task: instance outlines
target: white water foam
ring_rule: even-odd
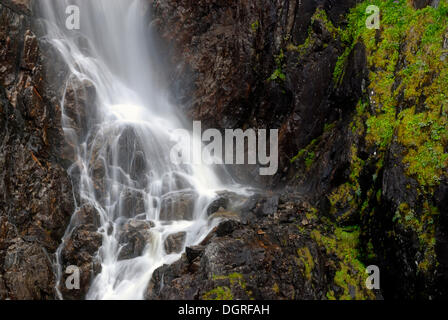
[[[99,231],[102,235],[102,245],[98,253],[102,268],[100,273],[95,277],[86,298],[91,299],[142,299],[146,288],[155,269],[178,260],[181,254],[166,254],[163,243],[168,236],[180,232],[187,232],[183,248],[199,243],[217,223],[208,219],[206,209],[216,197],[216,191],[232,188],[238,192],[245,192],[236,184],[224,185],[223,180],[232,181],[229,177],[218,176],[214,168],[204,165],[175,165],[170,160],[170,148],[174,144],[173,131],[183,127],[183,118],[176,107],[170,103],[164,85],[164,77],[154,52],[154,42],[149,32],[144,13],[148,11],[147,2],[138,0],[39,0],[39,11],[45,22],[47,34],[45,38],[60,54],[70,71],[67,87],[76,83],[87,83],[95,89],[96,101],[87,111],[88,133],[81,137],[73,128],[70,116],[65,113],[65,96],[61,104],[63,115],[63,126],[67,139],[76,149],[76,159],[71,171],[78,171],[79,185],[77,191],[79,195],[78,208],[87,203],[96,208],[100,214],[101,219]],[[150,230],[152,237],[141,256],[129,259],[119,260],[122,245],[118,241],[123,224],[131,220],[150,221],[155,225]],[[163,199],[181,197],[184,192],[195,196],[193,211],[189,219],[165,221],[160,217]],[[64,27],[67,16],[65,12],[68,5],[76,5],[80,8],[81,30],[68,30]],[[143,194],[145,209],[143,213],[134,212],[124,205],[126,193],[130,191]],[[57,252],[58,274],[58,286],[62,285],[61,253],[76,224],[72,221]],[[103,183],[100,188],[95,173],[99,165],[104,171],[101,177]],[[190,146],[185,146],[184,152],[191,152]],[[140,164],[137,171],[136,164],[139,160]]]

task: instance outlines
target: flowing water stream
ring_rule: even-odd
[[[226,174],[224,169],[218,176],[216,169],[205,165],[175,165],[170,160],[170,150],[175,141],[173,131],[184,127],[184,120],[177,108],[170,102],[165,85],[163,70],[159,64],[147,21],[148,1],[134,0],[39,0],[39,12],[45,21],[46,36],[43,40],[49,42],[58,52],[70,71],[65,90],[77,84],[87,85],[95,90],[94,103],[90,104],[83,121],[87,131],[82,134],[73,127],[74,115],[67,112],[66,97],[62,100],[63,126],[67,141],[75,147],[75,163],[69,172],[77,172],[77,207],[90,203],[99,212],[102,243],[97,256],[101,264],[101,272],[96,275],[86,297],[88,299],[142,299],[146,288],[154,270],[164,264],[174,262],[180,257],[180,253],[167,253],[164,243],[168,236],[180,233],[183,242],[181,252],[186,247],[200,242],[216,224],[207,218],[207,208],[216,197],[218,190],[238,188]],[[125,259],[120,258],[123,248],[120,238],[122,231],[130,223],[145,223],[150,226],[148,242],[140,256]],[[80,30],[66,29],[67,8],[70,4],[79,7]],[[57,252],[59,287],[63,271],[60,262],[61,251],[75,226],[72,221]],[[190,146],[186,145],[184,152],[191,152]],[[139,200],[143,203],[137,210]]]

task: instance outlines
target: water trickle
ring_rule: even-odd
[[[101,263],[101,272],[96,275],[87,294],[86,299],[141,299],[154,270],[164,264],[176,261],[186,246],[199,243],[216,224],[208,219],[206,210],[216,196],[216,190],[239,188],[235,185],[225,186],[212,167],[204,165],[175,165],[170,160],[170,149],[174,142],[173,131],[182,127],[183,120],[177,108],[170,103],[164,85],[163,76],[154,51],[154,42],[149,34],[145,16],[147,2],[138,0],[39,0],[39,11],[46,25],[46,40],[56,49],[67,65],[70,72],[61,104],[63,116],[62,123],[67,141],[74,149],[74,163],[70,171],[77,180],[75,193],[79,193],[77,208],[89,204],[98,211],[102,244],[98,252],[98,258]],[[66,7],[73,4],[79,7],[81,29],[69,31],[66,26]],[[76,219],[72,219],[56,255],[58,268],[58,288],[63,285],[60,256],[68,238],[76,226]],[[128,252],[127,244],[144,241],[144,245],[138,251],[134,248]],[[69,99],[75,100],[75,110],[70,104]],[[185,152],[190,152],[190,146],[185,146]]]

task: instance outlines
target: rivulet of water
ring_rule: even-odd
[[[67,65],[69,72],[65,90],[76,85],[89,86],[95,93],[94,101],[88,105],[80,122],[87,128],[83,134],[73,126],[74,114],[68,112],[66,95],[62,100],[63,126],[67,141],[75,147],[75,162],[69,172],[76,172],[79,180],[74,191],[79,194],[78,207],[88,203],[99,211],[102,245],[97,254],[102,266],[101,271],[94,279],[87,294],[87,299],[142,299],[146,288],[154,270],[164,264],[173,262],[180,257],[179,253],[167,253],[163,244],[168,236],[185,231],[184,247],[200,242],[214,226],[207,218],[207,207],[216,197],[216,191],[228,188],[212,167],[204,165],[177,165],[170,161],[170,150],[175,142],[173,131],[183,127],[183,118],[176,107],[171,104],[165,86],[163,70],[158,63],[146,16],[149,1],[131,0],[39,0],[39,13],[45,23],[46,35],[43,40],[49,42],[57,51]],[[120,253],[123,247],[119,237],[128,221],[151,222],[150,239],[140,256],[120,260]],[[71,30],[66,28],[67,7],[73,5],[79,7],[80,29]],[[140,210],[129,204],[129,194],[138,194],[144,205]],[[59,263],[61,252],[74,227],[72,222],[68,228],[56,255]],[[59,264],[58,272],[58,286],[65,285],[60,281],[63,270]],[[179,203],[185,212],[179,216]],[[184,152],[190,152],[190,146],[186,145]]]

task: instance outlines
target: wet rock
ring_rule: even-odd
[[[336,295],[343,295],[346,289],[348,294],[356,294],[356,297],[375,298],[366,288],[359,270],[350,263],[346,264],[343,252],[328,252],[323,243],[309,235],[318,232],[321,237],[335,237],[325,230],[326,226],[310,216],[310,223],[301,228],[297,227],[297,221],[292,223],[279,223],[283,215],[289,215],[291,211],[298,217],[310,212],[306,203],[296,201],[296,195],[282,195],[281,204],[275,214],[260,218],[256,217],[245,225],[236,225],[236,221],[227,221],[220,224],[226,232],[219,233],[219,227],[210,233],[208,240],[199,246],[187,248],[181,259],[169,266],[165,265],[155,271],[147,289],[146,298],[153,299],[326,299],[326,294],[336,287]],[[340,266],[340,262],[349,269],[349,273],[354,275],[350,284],[343,288],[334,284],[333,276]]]
[[[119,260],[131,259],[142,255],[145,248],[152,240],[152,236],[150,230],[154,225],[152,222],[135,220],[130,220],[122,226],[120,231],[119,242],[123,247],[121,248],[119,256]]]
[[[118,159],[114,160],[111,152],[108,153],[108,164],[114,164],[114,161],[117,161],[117,165],[121,167],[124,171],[132,176],[137,178],[137,181],[141,180],[145,175],[146,171],[146,161],[144,161],[145,157],[141,144],[140,139],[134,128],[130,126],[121,129],[118,141],[116,146],[110,146],[119,150],[115,150],[118,155]]]
[[[229,202],[229,200],[225,197],[221,196],[219,197],[211,203],[207,209],[207,213],[209,216],[213,214],[221,209],[227,209]]]
[[[185,251],[186,253],[186,258],[187,258],[189,263],[191,263],[192,262],[204,252],[205,246],[201,246],[199,245],[197,246],[187,247]]]
[[[11,8],[17,12],[20,13],[27,15],[31,15],[32,5],[32,0],[3,0],[4,4],[8,7]]]
[[[147,167],[146,159],[145,155],[143,151],[137,150],[134,154],[132,162],[131,161],[130,175],[133,180],[142,182],[143,184],[145,174]]]
[[[436,232],[436,237],[437,241],[436,252],[439,262],[436,279],[436,291],[442,296],[448,296],[448,289],[446,284],[448,283],[448,182],[443,180],[435,195],[436,203],[438,208],[441,208],[440,212],[439,225]]]
[[[68,84],[64,99],[64,107],[63,111],[64,115],[64,125],[67,130],[71,130],[75,135],[76,136],[67,135],[67,143],[69,144],[76,145],[85,140],[89,128],[93,127],[97,117],[95,107],[96,93],[94,85],[86,80],[82,82],[76,79],[72,79]]]
[[[98,213],[93,206],[86,204],[77,211],[73,220],[75,225],[69,237],[65,241],[65,245],[62,250],[61,255],[61,261],[63,276],[59,287],[64,299],[83,299],[89,288],[94,276],[99,272],[101,267],[97,254],[102,242],[102,236],[98,231],[100,218]],[[66,278],[71,275],[64,272],[68,266],[75,266],[79,268],[80,272],[80,290],[69,290],[65,284]]]
[[[277,212],[279,197],[275,195],[272,195],[272,196],[268,198],[261,201],[261,203],[257,204],[256,208],[255,209],[255,214],[259,217],[263,217],[269,215],[271,215]]]
[[[232,220],[228,220],[221,222],[218,226],[218,227],[216,231],[217,236],[222,237],[228,235],[229,235],[236,229],[241,225],[236,221]]]
[[[98,212],[93,205],[89,204],[86,204],[76,211],[73,219],[75,224],[84,226],[90,230],[94,230],[98,229],[101,224],[100,217],[99,213]]]
[[[169,221],[176,220],[193,220],[193,215],[194,205],[197,198],[197,194],[193,192],[188,191],[172,193],[164,196],[162,200],[161,205],[160,219]]]
[[[314,19],[317,28],[312,38],[317,41],[304,57],[299,57],[298,51],[288,50],[288,44],[301,45],[306,41],[312,17],[318,8],[327,10],[330,21],[336,25],[344,20],[343,15],[357,2],[353,0],[336,3],[332,1],[280,1],[276,2],[256,1],[241,1],[229,4],[218,1],[183,2],[180,10],[178,1],[153,1],[155,23],[163,38],[172,44],[174,65],[178,66],[173,72],[173,88],[182,88],[179,98],[192,118],[201,120],[205,128],[280,128],[279,143],[281,147],[279,174],[273,177],[260,177],[257,166],[228,166],[237,178],[248,182],[266,184],[279,183],[282,170],[289,164],[289,160],[302,148],[320,134],[325,124],[337,118],[334,107],[327,102],[331,91],[334,66],[340,53],[340,44],[322,24]],[[282,56],[284,81],[267,81],[278,67],[275,56]]]
[[[145,212],[145,196],[144,192],[134,189],[126,188],[121,193],[119,202],[116,208],[116,216],[124,217],[128,218],[132,218],[140,214]]]
[[[1,0],[0,6],[0,75],[0,165],[2,169],[0,175],[0,238],[0,295],[6,299],[55,299],[55,278],[50,259],[55,252],[67,227],[74,209],[73,196],[71,184],[63,165],[62,150],[65,142],[61,124],[61,111],[58,105],[62,92],[60,85],[63,81],[60,77],[52,76],[52,72],[47,68],[50,63],[55,63],[56,59],[38,41],[41,35],[39,29],[35,26],[30,5],[32,1],[20,0]]]
[[[165,241],[164,244],[165,252],[168,254],[175,253],[179,253],[182,251],[184,243],[185,243],[186,236],[186,232],[180,232],[178,233],[169,235]]]
[[[48,253],[40,246],[36,243],[28,243],[20,239],[16,239],[6,252],[3,265],[4,273],[4,283],[7,289],[6,297],[19,300],[28,299],[52,299],[54,296],[54,289],[55,281],[53,273],[52,266]],[[6,290],[3,286],[3,296]]]
[[[210,219],[222,219],[231,220],[240,221],[240,215],[236,212],[232,211],[228,211],[222,210],[222,208],[219,209],[221,210],[219,210],[212,215],[211,214]]]

